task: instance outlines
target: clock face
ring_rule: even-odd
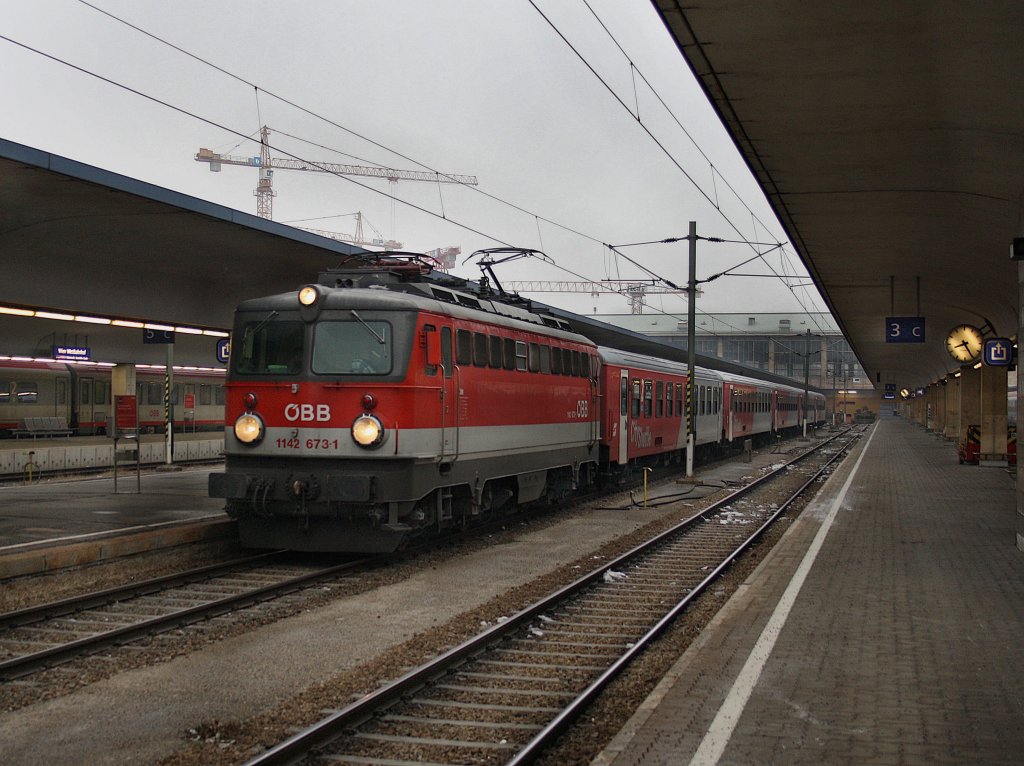
[[[946,340],[946,349],[956,361],[967,362],[979,357],[983,347],[983,337],[979,329],[971,325],[965,324],[953,328],[948,334]]]

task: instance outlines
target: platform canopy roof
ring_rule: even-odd
[[[68,311],[229,328],[235,305],[246,298],[295,289],[350,254],[364,252],[361,248],[326,238],[12,142],[0,139],[0,250],[4,272],[0,284],[0,303],[57,308]]]
[[[1024,4],[1011,0],[819,3],[779,0],[765,2],[652,0],[764,191],[797,250],[873,381],[920,387],[957,368],[943,345],[949,329],[966,322],[997,336],[1017,336],[1018,266],[1008,258],[1011,239],[1024,235],[1024,71]],[[886,317],[924,317],[925,343],[903,344],[886,342]]]

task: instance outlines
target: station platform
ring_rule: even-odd
[[[773,550],[724,607],[592,766],[707,764],[1015,764],[1024,763],[1024,554],[1015,547],[1015,476],[1006,469],[960,465],[950,444],[897,417],[878,422]]]

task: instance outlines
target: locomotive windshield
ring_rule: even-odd
[[[237,350],[233,349],[232,355],[235,372],[243,374],[276,374],[291,375],[298,374],[302,369],[304,326],[302,321],[282,320],[276,319],[277,312],[272,312],[266,317],[245,322],[240,328],[236,328],[236,334],[241,340]]]
[[[393,362],[392,328],[390,323],[377,320],[365,320],[355,314],[353,321],[322,321],[315,326],[312,359],[312,369],[314,373],[336,375],[387,375],[392,372]]]

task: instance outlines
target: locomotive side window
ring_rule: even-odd
[[[530,372],[539,372],[541,368],[540,361],[540,345],[532,342],[528,344],[528,368]]]
[[[452,339],[452,330],[448,327],[443,327],[441,333],[441,360],[445,378],[451,378],[453,374]]]
[[[551,370],[552,374],[561,374],[562,365],[561,364],[562,360],[561,355],[561,349],[554,345],[551,349]]]
[[[358,321],[321,321],[315,327],[312,356],[312,370],[318,374],[343,375],[358,375],[363,374],[386,375],[392,371],[392,331],[390,323],[378,320]]]
[[[515,369],[515,341],[510,338],[503,338],[503,368],[510,371]]]
[[[540,355],[540,372],[543,374],[551,374],[550,348],[546,345],[542,345],[539,347]]]
[[[518,371],[526,371],[527,367],[527,345],[525,341],[515,341],[515,369]]]
[[[493,335],[489,337],[489,365],[491,368],[500,369],[503,367],[503,345],[501,336]]]
[[[488,336],[482,333],[473,333],[473,342],[474,346],[473,355],[473,360],[474,366],[480,367],[484,367],[488,366],[489,357]]]
[[[304,326],[301,321],[275,320],[276,312],[272,312],[269,316],[245,322],[234,334],[243,339],[236,349],[232,349],[232,363],[237,374],[296,374],[301,371],[302,363]]]
[[[467,330],[456,330],[456,363],[462,365],[470,365],[472,362],[472,334]]]

